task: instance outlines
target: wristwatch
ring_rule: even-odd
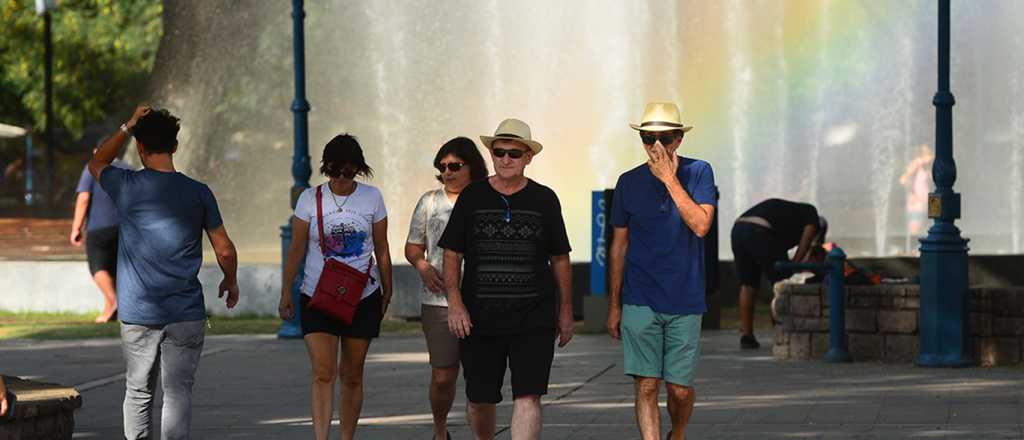
[[[120,127],[120,130],[127,135],[129,135],[131,134],[130,130],[127,126],[126,123],[122,123]]]

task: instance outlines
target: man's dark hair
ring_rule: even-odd
[[[337,178],[341,176],[342,172],[346,165],[352,165],[358,175],[369,177],[373,177],[373,170],[366,162],[362,150],[356,138],[348,133],[344,133],[334,137],[332,140],[327,143],[324,149],[321,162],[320,173],[326,176]]]
[[[139,119],[134,128],[134,136],[138,142],[142,143],[147,153],[171,153],[178,144],[177,135],[180,129],[179,118],[175,117],[167,109],[159,109],[150,112]]]
[[[465,137],[456,137],[443,144],[434,158],[433,164],[435,169],[439,167],[441,162],[447,155],[451,154],[466,163],[470,170],[470,177],[473,181],[482,179],[487,177],[489,173],[486,163],[473,141]],[[439,173],[436,177],[438,181],[442,181],[442,177]]]

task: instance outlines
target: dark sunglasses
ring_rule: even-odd
[[[459,162],[446,163],[448,164],[442,163],[437,164],[436,168],[442,173],[446,169],[452,172],[459,172],[464,165],[465,167],[465,163]]]
[[[647,133],[641,132],[640,134],[643,144],[648,145],[653,145],[656,140],[661,142],[662,146],[666,146],[670,144],[675,141],[676,137],[675,133],[670,132],[668,133],[657,135],[651,133]]]
[[[510,157],[514,159],[518,159],[522,157],[526,152],[525,150],[511,149],[493,148],[492,151],[495,157],[501,158],[505,156],[506,154]]]

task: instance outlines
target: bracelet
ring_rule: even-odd
[[[126,123],[122,123],[120,127],[120,130],[127,135],[129,135],[131,134],[130,130],[127,126]]]

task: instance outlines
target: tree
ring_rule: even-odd
[[[61,0],[57,9],[52,12],[54,108],[54,131],[57,145],[64,151],[81,151],[83,146],[73,145],[73,140],[80,138],[88,125],[107,119],[112,112],[118,117],[128,108],[145,97],[147,85],[163,30],[161,15],[163,8],[160,0]],[[43,19],[36,14],[33,0],[0,0],[0,27],[3,31],[0,40],[0,122],[33,127],[36,133],[42,133],[45,119],[43,25]]]

